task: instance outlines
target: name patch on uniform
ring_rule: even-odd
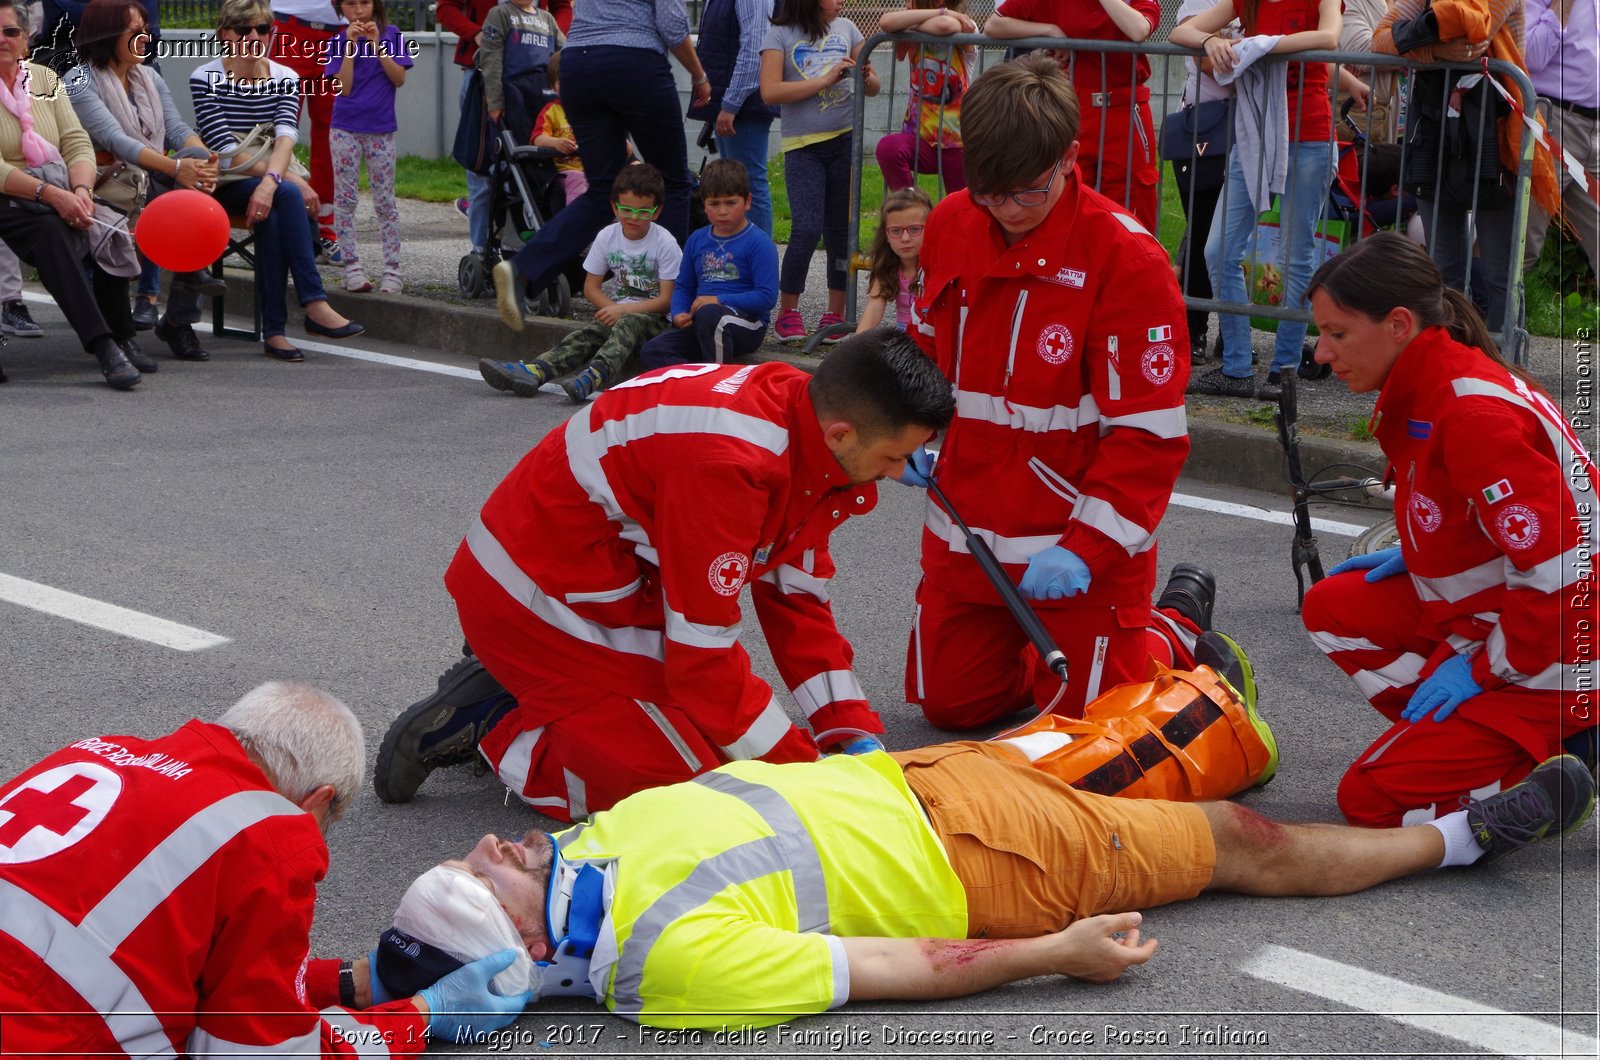
[[[1151,383],[1158,386],[1167,384],[1172,378],[1176,362],[1176,357],[1172,347],[1163,342],[1149,347],[1144,351],[1141,361],[1141,373]]]
[[[1409,509],[1412,520],[1421,531],[1432,533],[1442,525],[1442,512],[1438,503],[1420,492],[1412,492],[1409,504]]]
[[[1494,504],[1506,499],[1513,495],[1514,490],[1507,479],[1502,479],[1481,490],[1485,503]]]
[[[1540,533],[1540,520],[1536,512],[1524,505],[1509,505],[1500,511],[1496,517],[1495,523],[1497,531],[1503,543],[1509,548],[1520,551],[1530,548],[1537,543]]]
[[[1064,325],[1054,323],[1045,326],[1040,332],[1036,347],[1038,355],[1049,364],[1056,365],[1064,364],[1071,358],[1074,351],[1074,341],[1070,330]]]
[[[747,365],[726,378],[713,385],[712,390],[720,394],[731,395],[736,394],[755,369],[756,365]]]
[[[740,552],[727,552],[713,560],[708,571],[708,579],[712,589],[720,595],[727,596],[737,595],[744,582],[749,568],[749,559]]]
[[[1053,277],[1045,277],[1046,282],[1050,282],[1059,285],[1080,289],[1084,287],[1086,282],[1086,270],[1062,268]]]

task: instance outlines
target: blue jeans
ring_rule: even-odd
[[[1303,142],[1290,144],[1288,179],[1281,201],[1279,247],[1283,276],[1283,307],[1303,309],[1303,294],[1312,274],[1316,250],[1315,231],[1325,206],[1332,177],[1332,146],[1330,142]],[[1230,153],[1227,184],[1207,240],[1206,255],[1221,301],[1249,303],[1241,266],[1254,241],[1257,218],[1267,204],[1258,209],[1249,198],[1237,149]],[[1223,341],[1222,372],[1237,379],[1253,376],[1249,315],[1226,313],[1220,315],[1220,331]],[[1278,321],[1272,370],[1298,367],[1308,326],[1304,322]]]
[[[732,137],[714,136],[720,156],[743,164],[748,174],[751,194],[751,207],[748,219],[770,237],[772,233],[772,207],[767,171],[769,142],[772,120],[770,116],[737,116]]]
[[[287,280],[292,273],[300,306],[327,299],[316,265],[311,228],[303,198],[297,185],[287,180],[278,186],[268,216],[254,227],[257,283],[261,307],[264,337],[283,336],[287,320]],[[244,214],[249,199],[263,178],[249,178],[224,185],[214,196],[232,214]]]
[[[561,210],[512,258],[516,270],[536,292],[550,286],[568,263],[582,254],[595,235],[615,220],[611,202],[612,182],[627,162],[627,141],[631,137],[644,160],[657,168],[664,176],[666,197],[659,220],[681,245],[688,235],[690,189],[683,113],[667,57],[652,50],[609,46],[563,48],[560,73],[561,99],[575,135],[589,186],[584,194]]]
[[[469,202],[468,212],[469,234],[474,252],[487,248],[490,238],[490,197],[491,185],[488,177],[467,171],[465,175]],[[471,81],[470,70],[464,70],[458,106],[464,107]]]

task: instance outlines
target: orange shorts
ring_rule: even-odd
[[[1009,938],[1032,937],[1060,930],[1073,921],[1102,913],[1144,909],[1195,897],[1211,882],[1216,851],[1206,815],[1194,804],[1106,797],[1079,791],[1028,764],[1025,759],[1005,747],[979,742],[954,742],[893,754],[904,770],[908,784],[923,803],[967,894],[970,937]]]

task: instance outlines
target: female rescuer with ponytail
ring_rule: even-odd
[[[1425,250],[1397,233],[1381,233],[1320,266],[1307,289],[1320,338],[1316,355],[1355,392],[1380,391],[1371,428],[1390,465],[1400,546],[1342,562],[1306,595],[1302,618],[1312,638],[1393,724],[1346,772],[1338,792],[1341,810],[1352,824],[1376,827],[1418,823],[1452,812],[1466,795],[1479,798],[1512,785],[1566,744],[1594,769],[1596,612],[1592,556],[1596,541],[1597,472],[1559,408],[1529,376],[1501,359],[1485,325],[1465,295],[1447,287]]]

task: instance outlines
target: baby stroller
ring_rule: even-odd
[[[513,130],[503,128],[498,131],[498,146],[490,174],[490,242],[484,254],[467,253],[458,265],[458,288],[463,297],[484,298],[493,292],[492,269],[501,260],[517,252],[564,204],[564,194],[555,165],[557,151],[518,143]],[[565,316],[570,313],[573,268],[582,269],[580,255],[550,287],[531,297],[529,308],[538,315]]]
[[[1407,222],[1418,209],[1415,197],[1405,193],[1393,198],[1388,197],[1389,190],[1401,183],[1401,150],[1397,145],[1372,143],[1350,115],[1354,100],[1347,100],[1340,111],[1340,119],[1352,132],[1354,141],[1337,143],[1337,161],[1330,194],[1328,216],[1349,222],[1358,239],[1363,239],[1379,230],[1396,229],[1404,230]]]

